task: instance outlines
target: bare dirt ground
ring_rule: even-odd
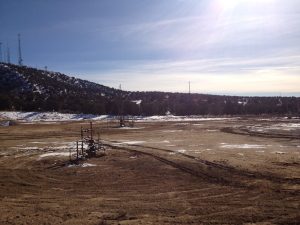
[[[229,120],[178,122],[158,122],[136,123],[135,129],[127,129],[107,128],[105,123],[94,121],[94,129],[100,131],[102,140],[107,147],[107,156],[80,161],[80,166],[69,166],[69,147],[63,147],[73,142],[73,153],[75,141],[80,138],[80,126],[88,126],[88,121],[44,124],[22,124],[18,126],[0,127],[0,224],[126,224],[300,224],[300,132],[299,128],[290,130],[275,125],[285,123],[299,123],[299,120],[260,120],[256,118]],[[45,155],[47,153],[64,153],[64,155]]]

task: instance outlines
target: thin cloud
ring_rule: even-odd
[[[211,91],[238,92],[253,91],[261,92],[262,90],[270,92],[298,92],[300,66],[295,66],[296,62],[300,60],[300,56],[295,56],[286,58],[282,57],[270,59],[271,58],[259,59],[236,59],[226,58],[206,60],[180,61],[128,61],[123,64],[117,61],[114,64],[115,70],[105,71],[101,73],[95,73],[87,75],[89,79],[107,85],[117,86],[116,84],[121,83],[126,90],[169,91],[185,91],[186,89],[182,84],[192,81],[195,85],[194,92],[213,92]],[[105,75],[109,72],[109,78]]]

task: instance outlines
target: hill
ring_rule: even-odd
[[[177,115],[221,115],[225,114],[229,115],[246,114],[275,114],[280,115],[288,113],[296,115],[299,114],[299,106],[300,98],[292,97],[252,97],[199,94],[160,92],[136,92],[124,91],[112,88],[99,84],[68,76],[62,73],[42,70],[24,66],[19,66],[12,64],[2,63],[0,66],[0,110],[37,111],[53,111],[69,113],[78,113],[124,115],[163,115],[167,112]]]

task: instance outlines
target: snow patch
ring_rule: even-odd
[[[6,122],[0,125],[1,126],[9,126],[10,121],[6,121]]]
[[[121,142],[124,144],[132,145],[136,144],[145,143],[145,141],[128,141],[126,142]]]
[[[261,145],[252,145],[246,144],[243,144],[239,145],[221,145],[222,148],[265,148],[265,146]]]
[[[162,132],[182,132],[182,130],[165,130]]]
[[[39,156],[40,158],[52,156],[68,156],[71,154],[68,152],[61,152],[57,153],[46,153]]]
[[[183,149],[181,150],[176,150],[181,153],[185,153],[187,151]]]
[[[96,166],[98,165],[88,163],[84,163],[80,166],[83,167],[88,167],[92,166]]]

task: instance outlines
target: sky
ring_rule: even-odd
[[[300,96],[300,0],[294,0],[100,0],[0,0],[0,24],[1,60],[7,63],[7,47],[9,47],[10,63],[18,64],[18,33],[21,39],[21,52],[24,65],[41,69],[47,66],[47,70],[58,72],[74,77],[98,83],[107,86],[128,91],[155,91],[193,93],[248,96]]]

